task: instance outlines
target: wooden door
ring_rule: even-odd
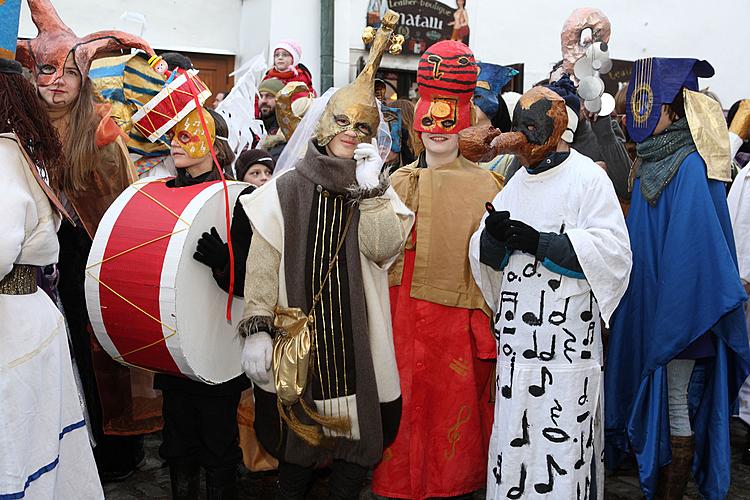
[[[233,86],[234,78],[229,76],[234,70],[235,62],[235,56],[231,55],[221,55],[202,53],[180,52],[190,59],[193,65],[199,72],[199,77],[208,87],[212,93],[212,97],[208,99],[206,106],[211,107],[216,94],[220,92],[228,93]]]

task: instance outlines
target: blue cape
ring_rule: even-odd
[[[632,446],[638,462],[641,486],[647,498],[654,497],[660,468],[671,461],[666,371],[666,364],[710,329],[714,338],[716,357],[697,360],[691,383],[691,422],[695,436],[693,474],[701,493],[708,499],[725,498],[730,484],[730,453],[729,430],[730,410],[750,369],[750,353],[742,304],[747,299],[738,274],[734,242],[723,183],[707,179],[705,163],[695,151],[685,159],[654,207],[650,207],[641,194],[637,180],[627,221],[633,255],[633,267],[628,289],[613,318],[605,372],[605,421],[608,467],[615,467]]]

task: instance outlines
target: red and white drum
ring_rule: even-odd
[[[214,226],[226,241],[224,195],[220,181],[179,188],[168,188],[165,178],[135,182],[118,197],[102,218],[93,242],[86,269],[85,286],[88,313],[97,339],[112,358],[121,363],[159,372],[183,376],[210,384],[222,383],[242,374],[240,362],[241,345],[235,327],[242,317],[243,301],[234,297],[231,325],[225,319],[227,296],[217,285],[209,268],[193,259],[200,234]],[[230,208],[247,184],[230,180],[228,184]]]
[[[133,126],[138,128],[140,132],[152,142],[156,141],[172,128],[196,107],[193,92],[197,93],[201,106],[212,93],[197,76],[198,70],[192,70],[182,71],[155,96],[135,113],[132,118]]]

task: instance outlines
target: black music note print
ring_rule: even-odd
[[[563,408],[560,402],[556,399],[554,399],[555,404],[556,405],[550,408],[550,418],[554,425],[558,426],[557,420],[561,415]]]
[[[581,320],[585,322],[590,322],[593,318],[593,292],[589,291],[589,306],[588,310],[584,310],[580,315]]]
[[[539,312],[538,316],[531,312],[527,312],[522,315],[523,322],[530,326],[541,326],[543,322],[544,308],[544,297],[545,291],[541,290],[540,299]]]
[[[571,359],[570,353],[574,353],[578,351],[569,345],[574,344],[577,340],[576,336],[570,331],[563,326],[563,330],[568,337],[563,344],[564,348],[563,353],[568,362],[572,364],[573,362],[572,357]]]
[[[533,349],[528,349],[523,352],[523,357],[527,359],[532,359],[536,358],[542,361],[549,361],[554,359],[555,355],[556,335],[553,334],[551,343],[549,351],[539,351],[537,341],[537,334],[536,330],[532,333],[533,345]]]
[[[561,284],[561,280],[551,279],[549,280],[548,281],[548,285],[552,291],[555,291],[559,288]]]
[[[566,475],[567,471],[563,469],[557,464],[552,455],[547,454],[547,465],[548,481],[545,483],[537,483],[533,486],[537,493],[542,494],[546,494],[551,492],[554,488],[554,478],[553,469],[559,475]]]
[[[584,451],[584,432],[580,433],[580,440],[579,444],[580,450],[580,454],[579,458],[574,465],[575,470],[579,470],[584,464],[585,466]]]
[[[593,345],[595,337],[595,328],[596,322],[592,321],[588,323],[586,338],[581,343],[585,346]]]
[[[553,310],[550,314],[548,318],[548,322],[554,326],[558,326],[566,322],[567,318],[567,314],[570,298],[565,299],[563,311],[557,311]]]
[[[564,430],[559,428],[553,427],[547,427],[542,430],[542,435],[549,441],[553,443],[562,443],[568,441],[570,438],[569,434]]]
[[[524,412],[522,419],[522,437],[513,439],[510,443],[510,446],[518,448],[530,444],[529,431],[529,426],[527,416],[528,408]]]
[[[510,371],[510,380],[508,385],[503,385],[501,389],[501,393],[504,398],[509,399],[511,398],[512,392],[513,382],[515,367],[516,354],[514,353],[511,358]]]
[[[586,337],[581,343],[585,346],[589,346],[593,345],[594,341],[595,333],[595,321],[590,321],[588,327]],[[586,360],[591,359],[592,354],[590,350],[581,350],[581,359]]]
[[[588,402],[588,398],[587,391],[589,378],[587,377],[584,378],[583,390],[583,394],[578,398],[578,403],[580,407],[584,405]]]
[[[498,314],[502,313],[506,303],[511,305],[505,310],[504,317],[506,321],[512,321],[515,317],[517,311],[518,299],[518,292],[502,291],[500,298],[500,310]]]
[[[533,277],[536,272],[537,266],[536,262],[534,262],[526,265],[523,269],[522,274],[525,278],[529,278]]]
[[[540,385],[530,385],[528,390],[531,395],[535,397],[539,397],[545,394],[546,390],[547,381],[551,386],[553,382],[553,378],[551,373],[547,367],[543,366],[540,371],[540,375],[541,381]]]
[[[508,491],[506,495],[508,499],[515,500],[519,499],[523,495],[525,491],[525,486],[527,473],[526,470],[526,465],[522,463],[520,467],[520,474],[518,486],[511,487]]]
[[[513,283],[515,281],[521,281],[520,277],[514,272],[509,270],[506,276],[508,280],[509,283]]]
[[[496,485],[500,485],[502,482],[502,454],[498,454],[497,457],[496,466],[492,470],[494,477],[495,477]]]
[[[591,448],[593,445],[593,439],[594,441],[593,432],[593,419],[592,417],[589,421],[589,435],[588,439],[586,443],[586,448]]]

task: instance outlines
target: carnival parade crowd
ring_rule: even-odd
[[[39,34],[31,40],[17,39],[21,0],[0,1],[0,473],[0,499],[103,499],[102,483],[127,480],[144,460],[144,435],[159,433],[173,499],[196,499],[204,488],[208,499],[238,499],[237,466],[277,473],[276,499],[305,499],[318,469],[329,469],[329,499],[357,499],[366,484],[378,498],[471,498],[481,490],[490,498],[604,499],[604,472],[634,460],[645,498],[681,499],[691,477],[705,499],[726,498],[730,483],[729,422],[736,417],[750,424],[750,348],[745,307],[750,283],[750,169],[750,99],[738,101],[725,113],[718,99],[698,82],[715,74],[709,61],[655,56],[637,61],[614,99],[604,95],[599,72],[606,73],[610,21],[599,9],[577,8],[563,24],[561,61],[526,93],[503,92],[516,70],[479,61],[462,39],[469,31],[462,1],[453,37],[426,48],[417,68],[418,99],[386,98],[385,83],[376,76],[384,53],[399,53],[398,14],[389,10],[364,36],[370,56],[353,83],[318,93],[298,42],[287,38],[273,45],[270,70],[261,55],[245,66],[231,91],[213,96],[187,56],[173,52],[156,55],[146,40],[114,30],[78,37],[63,23],[49,0],[27,0]],[[578,40],[586,28],[594,35],[582,46]]]

